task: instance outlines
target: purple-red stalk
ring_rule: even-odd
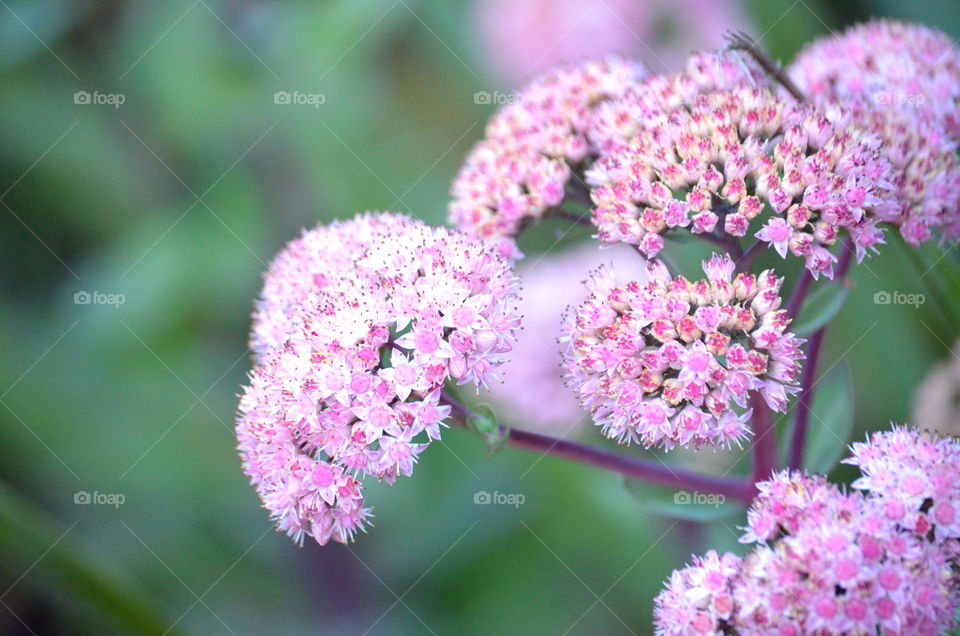
[[[817,383],[816,378],[816,369],[826,331],[828,325],[824,325],[810,337],[807,347],[807,354],[801,381],[801,387],[796,409],[796,413],[788,465],[792,469],[798,469],[802,467],[808,427],[811,413],[812,403]],[[843,244],[835,276],[842,282],[848,274],[854,252],[852,245],[849,240]],[[794,298],[791,298],[790,306],[794,305]],[[800,311],[798,306],[795,311]]]
[[[777,450],[775,424],[773,413],[760,393],[755,391],[751,395],[750,403],[753,410],[751,421],[751,425],[753,429],[753,439],[751,445],[753,452],[753,483],[767,479],[777,469]]]
[[[704,493],[721,495],[749,503],[755,495],[753,484],[745,480],[719,477],[653,462],[581,443],[513,428],[507,430],[504,426],[503,431],[507,434],[507,445],[603,469],[646,482]],[[443,402],[452,407],[452,419],[461,425],[465,425],[470,411],[449,394],[443,393]]]

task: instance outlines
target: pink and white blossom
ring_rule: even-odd
[[[597,269],[587,283],[592,296],[568,315],[563,342],[567,343],[564,365],[568,382],[606,435],[621,442],[639,442],[646,446],[726,445],[744,438],[749,431],[747,406],[750,392],[760,392],[773,410],[784,411],[800,370],[802,340],[786,330],[790,322],[781,306],[779,291],[782,281],[769,270],[757,276],[745,273],[734,276],[734,262],[727,256],[716,255],[702,264],[708,279],[693,282],[670,275],[659,260],[649,263],[647,282],[618,285],[607,268]]]
[[[462,231],[496,243],[507,256],[520,256],[512,240],[524,225],[541,217],[548,209],[561,203],[575,169],[587,158],[595,154],[588,139],[588,129],[596,106],[634,86],[646,73],[639,63],[614,57],[556,68],[535,79],[516,98],[500,108],[487,124],[484,139],[472,149],[451,188],[452,199],[448,210],[451,223]]]
[[[616,111],[624,101],[632,100],[623,130],[631,134],[620,139],[609,133],[605,138],[607,150],[587,173],[598,239],[605,243],[625,242],[637,246],[647,257],[655,257],[663,245],[662,235],[681,227],[695,234],[718,231],[736,238],[752,233],[775,247],[782,256],[789,254],[803,259],[811,274],[832,277],[835,256],[828,251],[843,230],[854,237],[858,261],[884,239],[878,223],[899,218],[895,178],[878,136],[850,126],[849,116],[840,108],[822,110],[812,105],[795,103],[766,88],[738,85],[728,89],[695,93],[691,99],[676,99],[686,92],[673,90],[671,80],[653,78],[606,107]],[[670,88],[670,100],[658,94]]]
[[[391,482],[399,475],[410,475],[420,453],[431,439],[437,439],[451,408],[440,403],[440,391],[447,380],[481,386],[494,379],[513,343],[520,323],[515,310],[517,284],[507,262],[489,246],[451,230],[430,227],[399,215],[364,215],[350,222],[316,230],[297,241],[275,261],[254,327],[254,342],[266,344],[279,333],[283,344],[262,350],[241,404],[237,427],[244,467],[279,526],[299,541],[308,534],[324,544],[327,540],[348,541],[370,512],[359,504],[359,485],[354,477],[371,476]],[[319,501],[297,473],[299,466],[333,471],[339,490],[325,491]],[[327,250],[342,246],[353,258],[351,265],[331,255],[333,267],[325,267]],[[272,304],[274,290],[284,290],[283,302]]]
[[[874,20],[855,26],[842,33],[814,41],[801,52],[788,71],[801,89],[818,103],[842,105],[857,126],[877,134],[894,169],[900,208],[899,214],[889,220],[897,224],[904,239],[914,246],[940,235],[945,241],[960,238],[960,161],[956,155],[960,142],[960,49],[945,33],[922,26],[887,20]]]

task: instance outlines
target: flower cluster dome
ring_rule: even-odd
[[[739,633],[748,636],[771,634],[867,634],[882,633],[939,635],[953,624],[958,599],[954,587],[951,554],[942,546],[901,531],[886,518],[879,503],[859,492],[847,494],[830,484],[819,496],[815,510],[799,510],[772,543],[759,545],[744,558],[742,570],[734,585],[735,613],[734,623]],[[806,475],[777,475],[790,492],[806,489]],[[779,500],[767,501],[763,513],[753,517],[777,516]],[[758,534],[751,527],[747,534]],[[824,487],[815,483],[813,489]]]
[[[489,246],[461,234],[394,215],[370,214],[304,234],[276,259],[265,288],[281,291],[283,303],[271,306],[272,293],[264,292],[252,341],[265,344],[272,337],[282,337],[282,344],[263,350],[241,403],[237,429],[245,469],[280,527],[300,541],[305,533],[322,542],[347,540],[369,512],[361,506],[355,477],[371,476],[391,482],[399,475],[409,475],[426,441],[437,439],[450,409],[439,401],[444,381],[481,384],[497,377],[496,371],[515,340],[519,319],[515,313],[516,283],[507,262]],[[343,489],[344,495],[317,496],[316,478],[300,477],[321,474],[325,487]],[[353,260],[338,272],[336,260],[348,254]]]
[[[733,584],[740,571],[741,558],[730,552],[720,555],[711,549],[703,556],[694,556],[690,565],[674,571],[666,583],[665,588],[655,599],[655,626],[657,635],[670,636],[697,636],[723,634],[725,625],[729,624],[734,611]]]
[[[895,427],[890,431],[873,433],[866,442],[857,442],[852,445],[852,456],[844,461],[859,468],[863,475],[852,485],[868,491],[883,504],[885,516],[923,537],[932,531],[939,541],[960,540],[960,479],[957,474],[960,463],[960,441],[953,437],[941,437],[931,433],[921,433],[905,427]]]
[[[945,546],[907,533],[885,516],[882,504],[859,492],[847,494],[822,480],[799,473],[782,472],[761,485],[765,491],[751,509],[745,542],[760,542],[742,559],[730,553],[720,556],[712,552],[673,574],[655,601],[655,622],[658,634],[668,636],[733,633],[744,636],[821,634],[826,635],[885,634],[939,635],[952,626],[958,603],[953,570],[953,554]]]
[[[408,225],[410,221],[406,216],[392,213],[368,213],[347,221],[338,221],[303,231],[299,237],[287,244],[268,266],[262,290],[255,304],[250,340],[250,347],[256,358],[262,356],[269,350],[285,343],[290,336],[299,330],[304,314],[311,305],[307,300],[313,295],[322,295],[329,286],[336,284],[352,271],[357,260],[364,256],[373,244],[382,242]]]
[[[875,20],[851,28],[843,33],[814,41],[801,52],[788,71],[801,89],[814,101],[827,104],[842,104],[857,125],[880,136],[894,169],[902,210],[898,225],[905,240],[914,246],[931,239],[939,233],[944,240],[960,238],[960,162],[956,155],[960,142],[960,51],[946,34],[921,26],[886,20]]]
[[[789,74],[809,97],[816,99],[866,97],[878,105],[913,110],[923,119],[934,122],[949,135],[955,138],[960,134],[960,50],[947,34],[924,26],[892,20],[878,19],[856,25],[840,33],[816,40],[802,50],[788,69]]]
[[[847,493],[820,476],[782,470],[758,485],[758,495],[751,505],[741,542],[753,545],[746,556],[708,554],[672,574],[654,603],[657,634],[668,636],[735,633],[743,636],[816,634],[821,635],[912,634],[936,636],[954,627],[960,598],[957,588],[958,530],[953,513],[960,500],[959,443],[897,426],[891,431],[874,433],[866,443],[853,444],[853,456],[846,462],[859,466],[864,475],[853,484],[860,489]]]
[[[639,441],[646,446],[725,445],[748,434],[749,411],[736,412],[735,404],[746,410],[750,391],[759,391],[770,408],[783,413],[800,370],[802,340],[786,330],[790,322],[785,310],[779,310],[781,280],[770,270],[757,276],[743,272],[734,277],[734,263],[729,257],[716,255],[702,264],[707,279],[692,282],[680,276],[673,278],[659,260],[648,263],[648,282],[617,285],[609,271],[601,267],[587,283],[592,295],[568,316],[563,340],[568,343],[564,364],[568,382],[606,435],[621,442]]]
[[[824,110],[790,101],[765,88],[742,87],[703,94],[670,110],[651,110],[633,137],[599,159],[587,174],[599,240],[606,243],[624,242],[635,245],[646,255],[653,258],[663,248],[663,233],[681,227],[693,233],[744,237],[750,232],[773,247],[784,257],[789,253],[803,259],[811,274],[832,276],[836,257],[829,250],[844,229],[854,239],[858,260],[884,239],[878,222],[895,219],[899,213],[889,161],[884,157],[879,137],[849,126],[849,117],[839,108]]]
[[[687,59],[684,69],[676,73],[650,75],[641,82],[628,87],[619,95],[599,104],[595,109],[588,131],[588,138],[601,156],[615,151],[626,144],[658,115],[697,101],[701,96],[719,91],[748,87],[771,87],[770,80],[748,55],[738,51],[726,51],[691,54]]]
[[[519,255],[512,239],[527,222],[538,218],[563,200],[573,166],[580,164],[591,154],[588,132],[593,112],[599,104],[625,91],[643,78],[646,72],[639,63],[615,57],[559,67],[537,78],[511,101],[500,108],[487,124],[485,136],[470,152],[451,189],[452,200],[449,206],[450,222],[461,230],[484,239],[498,241],[502,250],[509,255]]]

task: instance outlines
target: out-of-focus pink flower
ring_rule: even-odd
[[[839,34],[819,39],[806,46],[789,68],[789,73],[807,94],[815,98],[833,98],[866,97],[878,106],[915,112],[917,118],[936,124],[941,131],[956,138],[960,133],[960,51],[945,33],[921,25],[879,19],[856,25]]]
[[[569,383],[607,436],[626,443],[638,441],[647,446],[727,445],[746,436],[749,430],[747,423],[750,411],[736,412],[734,405],[746,410],[750,391],[759,391],[771,409],[784,412],[800,370],[802,340],[786,330],[790,320],[780,306],[779,290],[783,280],[768,270],[757,276],[745,273],[733,277],[734,263],[728,256],[715,255],[702,263],[707,279],[691,282],[682,277],[672,278],[660,261],[649,262],[647,282],[618,285],[606,269],[596,271],[587,284],[592,293],[589,299],[569,314],[562,341],[568,343],[564,365]]]
[[[960,237],[960,167],[956,153],[960,139],[960,51],[946,34],[923,26],[885,20],[875,20],[851,28],[841,34],[817,40],[806,47],[788,70],[801,89],[815,100],[829,104],[838,103],[848,110],[856,124],[879,135],[884,141],[883,147],[895,169],[896,181],[903,211],[896,221],[904,238],[913,245],[932,239],[938,231],[946,241]]]
[[[586,58],[617,54],[640,58],[659,72],[666,72],[681,64],[691,50],[710,50],[724,45],[723,34],[729,30],[749,30],[749,20],[739,0],[522,0],[474,0],[475,33],[482,60],[502,86],[516,86],[549,67]]]
[[[504,255],[519,256],[512,240],[525,224],[537,219],[565,199],[567,186],[574,169],[593,153],[588,140],[588,129],[593,111],[600,103],[623,92],[640,80],[645,73],[640,65],[618,58],[608,58],[603,60],[556,68],[536,79],[512,101],[501,108],[486,125],[485,138],[472,149],[451,187],[450,220],[458,229],[485,240],[496,241]]]
[[[240,405],[236,429],[244,468],[279,527],[300,542],[308,534],[322,544],[330,540],[348,541],[370,513],[360,505],[359,485],[351,475],[369,475],[391,483],[399,475],[409,475],[428,440],[437,439],[451,408],[440,404],[440,392],[446,380],[483,385],[497,378],[497,369],[514,343],[517,327],[515,278],[505,260],[481,242],[445,228],[434,228],[400,215],[367,214],[350,221],[316,229],[293,242],[275,261],[255,317],[253,342],[265,344],[278,333],[283,344],[263,350]],[[335,249],[352,256],[352,263],[336,260]]]
[[[945,435],[960,436],[960,342],[953,347],[951,356],[946,360],[932,367],[918,387],[913,397],[913,402],[911,422],[919,429],[932,431]]]
[[[622,246],[601,250],[594,242],[558,253],[553,253],[533,258],[516,269],[522,286],[519,312],[523,319],[523,327],[508,361],[500,369],[505,382],[490,384],[490,398],[505,421],[525,429],[566,437],[582,429],[586,421],[582,408],[564,383],[561,366],[562,348],[557,339],[561,336],[562,318],[568,306],[585,301],[588,293],[581,283],[586,273],[605,263],[611,265],[614,271],[641,277],[645,270],[643,259],[632,249]]]
[[[895,194],[894,174],[877,137],[850,126],[848,117],[838,108],[823,110],[808,104],[796,104],[765,88],[744,87],[705,93],[678,100],[675,95],[691,94],[691,89],[674,89],[675,80],[649,80],[607,108],[619,109],[621,101],[633,101],[636,129],[627,142],[610,142],[609,149],[587,173],[599,239],[605,243],[624,242],[637,245],[644,254],[653,258],[663,246],[662,234],[673,229],[684,229],[696,234],[716,232],[737,237],[753,234],[775,247],[781,253],[803,258],[811,274],[832,277],[835,257],[829,250],[842,230],[852,235],[859,260],[883,240],[879,222],[898,219],[900,212]],[[756,227],[768,209],[771,217],[763,227]]]

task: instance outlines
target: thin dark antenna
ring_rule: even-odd
[[[806,97],[803,93],[775,61],[763,52],[752,38],[743,31],[729,31],[725,34],[725,38],[729,43],[728,50],[741,50],[747,52],[764,70],[787,90],[797,101],[805,101]]]

